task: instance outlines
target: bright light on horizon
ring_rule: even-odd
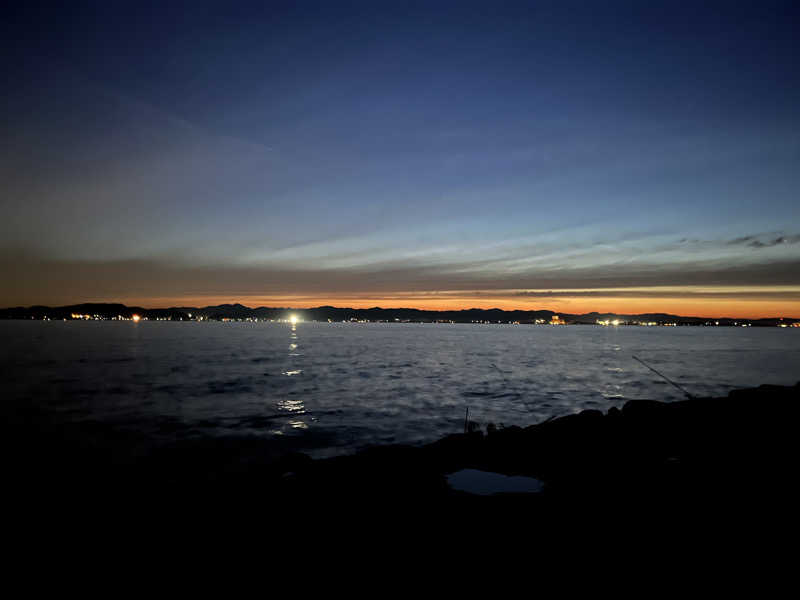
[[[416,308],[422,310],[454,310],[498,308],[504,310],[550,310],[556,313],[578,315],[591,313],[629,315],[663,313],[714,319],[724,317],[750,319],[782,317],[800,319],[800,286],[773,286],[701,288],[697,285],[677,289],[668,288],[662,296],[657,293],[664,288],[631,288],[633,296],[605,294],[602,288],[581,289],[576,292],[592,291],[593,294],[569,296],[574,290],[556,290],[550,295],[526,295],[512,290],[505,295],[500,291],[453,291],[425,294],[410,292],[381,294],[311,295],[247,295],[234,298],[236,302],[252,307],[282,307],[285,311],[281,318],[287,323],[293,311],[326,306],[359,309],[377,307],[386,308]],[[118,301],[128,306],[159,308],[174,306],[214,306],[231,302],[230,296],[221,297],[206,295],[198,297],[131,297],[108,299],[104,301]],[[82,298],[69,298],[52,305],[94,300]],[[40,300],[28,300],[28,304],[48,304]],[[638,291],[647,291],[640,296],[634,295]],[[625,288],[613,288],[610,293]],[[298,313],[298,322],[303,320]]]
[[[298,318],[296,315],[292,314],[291,316],[290,314],[289,320],[293,325],[297,323],[298,322]]]

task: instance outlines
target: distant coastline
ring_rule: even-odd
[[[800,319],[775,317],[752,319],[720,317],[716,318],[684,316],[663,313],[623,314],[590,312],[583,314],[556,313],[550,310],[504,310],[500,309],[426,310],[411,308],[355,308],[324,306],[313,308],[263,307],[252,308],[239,304],[225,304],[201,307],[146,308],[115,303],[82,303],[56,307],[43,306],[15,307],[0,309],[0,319],[33,320],[133,320],[216,321],[284,321],[293,317],[302,321],[345,322],[477,323],[504,324],[641,326],[725,326],[800,327]]]

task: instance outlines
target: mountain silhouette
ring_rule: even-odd
[[[232,319],[249,319],[268,320],[285,319],[291,313],[306,321],[344,321],[359,320],[397,322],[443,322],[470,323],[475,322],[506,323],[522,323],[549,322],[556,313],[564,321],[573,324],[593,324],[598,321],[619,320],[623,322],[670,323],[681,325],[701,325],[705,324],[771,326],[796,323],[799,319],[774,317],[758,319],[736,319],[728,317],[713,318],[677,315],[662,313],[626,314],[590,312],[583,314],[557,313],[550,310],[503,310],[498,308],[484,309],[475,308],[437,311],[412,308],[359,308],[324,306],[314,308],[264,307],[251,308],[238,303],[199,307],[146,308],[115,303],[83,303],[57,307],[40,306],[0,308],[0,319],[72,319],[74,315],[86,315],[103,319],[110,319],[118,317],[130,318],[134,315],[149,319],[191,320],[200,317],[211,320]]]

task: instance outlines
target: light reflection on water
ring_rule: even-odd
[[[68,421],[95,419],[145,429],[168,418],[177,433],[202,430],[204,434],[277,435],[304,440],[310,452],[320,455],[347,451],[373,443],[429,441],[463,429],[464,410],[468,404],[471,418],[483,423],[528,425],[556,415],[588,408],[607,409],[631,398],[680,399],[680,393],[630,357],[635,354],[697,395],[720,395],[734,388],[770,383],[793,384],[800,376],[800,330],[770,328],[657,328],[573,326],[569,327],[491,325],[272,323],[72,322],[30,322],[0,321],[3,400],[35,403]]]
[[[290,399],[282,399],[277,402],[278,408],[289,413],[294,413],[295,416],[305,413],[305,407],[302,398],[294,398]],[[294,366],[299,362],[295,357],[301,356],[301,354],[293,351],[299,347],[297,332],[297,324],[294,320],[291,322],[290,337],[293,342],[289,344],[289,350],[287,362],[288,365]],[[295,418],[287,421],[287,425],[292,429],[297,430],[307,429],[308,425],[301,419]],[[303,369],[296,368],[290,370],[287,366],[287,370],[283,371],[283,375],[290,377],[298,376],[303,373]]]

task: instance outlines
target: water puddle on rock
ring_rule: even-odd
[[[540,493],[545,485],[539,480],[532,477],[520,476],[509,476],[498,473],[472,469],[464,469],[448,475],[447,480],[450,487],[456,490],[478,495],[486,495],[516,493]]]

